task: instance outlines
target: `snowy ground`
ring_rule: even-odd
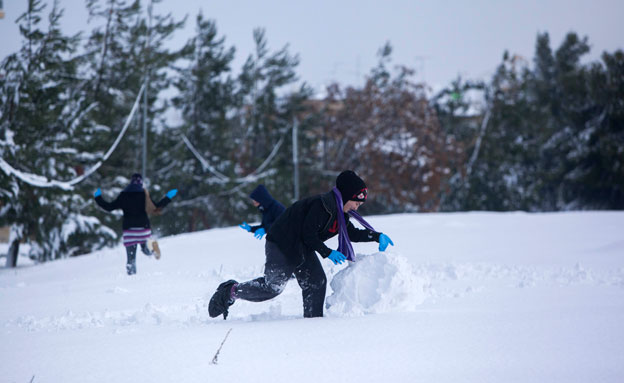
[[[207,303],[217,284],[226,279],[244,280],[260,275],[263,263],[263,243],[239,228],[220,229],[160,239],[164,255],[160,261],[140,255],[137,275],[129,278],[124,271],[125,253],[121,246],[85,256],[36,266],[20,258],[17,270],[0,269],[0,382],[258,382],[624,382],[624,211],[546,214],[504,213],[426,214],[368,217],[372,225],[390,235],[396,245],[387,253],[378,253],[374,244],[354,244],[360,260],[346,268],[323,260],[330,284],[325,318],[303,319],[298,283],[291,281],[282,296],[265,303],[236,302],[227,321],[207,317]],[[231,329],[215,364],[210,363],[229,329]]]

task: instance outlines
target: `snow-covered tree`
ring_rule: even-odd
[[[97,219],[84,214],[85,198],[73,191],[74,180],[78,180],[84,170],[82,165],[92,159],[91,153],[79,149],[79,143],[84,135],[84,116],[89,107],[83,81],[79,76],[79,57],[75,54],[80,36],[65,36],[60,29],[60,21],[63,12],[55,0],[47,18],[47,26],[43,21],[45,6],[38,0],[30,0],[27,11],[17,19],[24,42],[20,51],[7,57],[1,64],[0,87],[0,147],[2,176],[0,180],[0,224],[11,224],[11,243],[6,265],[15,267],[20,243],[30,243],[30,256],[39,261],[88,252],[93,239],[102,242],[115,235],[101,227]],[[99,239],[89,238],[88,234],[97,232]]]
[[[169,219],[177,223],[173,231],[205,229],[220,221],[219,216],[225,212],[219,208],[220,204],[219,198],[210,194],[221,191],[222,185],[229,183],[220,175],[227,174],[232,168],[230,154],[234,149],[234,136],[231,127],[232,117],[238,105],[235,95],[235,80],[231,72],[231,63],[234,57],[235,48],[226,46],[224,38],[218,36],[216,22],[212,20],[207,21],[201,12],[196,18],[196,35],[189,40],[182,65],[178,68],[174,84],[179,94],[171,101],[182,117],[182,124],[167,130],[168,146],[157,160],[160,169],[178,169],[183,171],[169,172],[171,179],[181,190],[181,199],[187,199],[183,208],[166,212]],[[200,156],[211,163],[208,167],[189,151],[192,147]]]
[[[108,0],[104,2],[88,1],[87,5],[91,22],[95,23],[85,47],[85,70],[90,79],[89,96],[94,106],[88,115],[95,142],[91,146],[91,150],[100,155],[109,148],[110,144],[120,133],[135,103],[140,90],[148,77],[147,96],[147,167],[144,179],[154,198],[159,198],[158,193],[162,193],[159,182],[165,179],[155,166],[155,159],[167,138],[161,136],[168,104],[159,94],[171,85],[173,64],[182,56],[184,47],[172,50],[164,46],[166,41],[184,25],[184,21],[175,21],[170,14],[165,15],[153,14],[150,6],[146,11],[139,0]],[[131,174],[142,171],[143,109],[133,117],[132,123],[117,148],[94,176],[85,182],[85,193],[91,194],[96,187],[101,187],[104,194],[112,199],[128,184]],[[89,208],[111,227],[120,231],[119,218],[102,212],[92,203]],[[142,95],[140,102],[141,109],[146,106]],[[174,186],[167,183],[165,187],[169,188]]]
[[[255,212],[247,197],[248,192],[259,183],[264,183],[278,199],[289,203],[283,196],[291,195],[292,165],[289,135],[297,108],[309,94],[306,87],[293,91],[283,89],[296,81],[295,67],[298,63],[297,57],[289,54],[287,47],[273,53],[269,51],[263,29],[254,31],[255,51],[247,59],[240,74],[235,77],[230,66],[234,56],[234,49],[226,47],[224,38],[218,37],[215,22],[197,17],[197,33],[187,45],[191,50],[186,58],[187,65],[180,68],[176,86],[180,93],[173,101],[184,119],[182,125],[169,130],[171,142],[164,158],[171,158],[171,167],[184,170],[173,175],[182,188],[188,200],[175,203],[168,216],[175,215],[174,221],[178,223],[177,232],[186,229],[192,230],[215,225],[233,224]],[[185,142],[180,149],[181,138]]]
[[[520,57],[505,53],[503,60],[487,89],[488,112],[483,117],[485,127],[460,138],[470,159],[461,173],[464,181],[454,185],[445,207],[463,210],[548,210],[622,208],[624,204],[624,170],[621,159],[624,148],[621,105],[624,99],[622,84],[623,63],[621,50],[613,54],[603,53],[602,62],[583,64],[581,59],[590,50],[587,38],[580,38],[574,33],[569,33],[559,47],[552,51],[548,34],[544,33],[537,36],[533,66]],[[473,162],[471,153],[480,153]]]

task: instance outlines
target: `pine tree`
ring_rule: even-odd
[[[88,152],[80,150],[78,143],[83,134],[84,110],[88,108],[84,91],[84,81],[78,77],[79,57],[75,54],[80,36],[64,36],[60,29],[60,20],[63,12],[55,1],[49,14],[47,31],[40,28],[45,7],[39,0],[30,0],[28,10],[17,20],[24,42],[20,51],[6,58],[2,63],[0,80],[1,122],[0,128],[3,169],[7,177],[3,177],[0,186],[2,211],[0,224],[12,224],[11,251],[7,261],[8,266],[15,266],[20,242],[25,241],[31,244],[30,256],[40,262],[64,256],[83,253],[89,250],[88,233],[100,231],[100,242],[111,234],[100,228],[97,219],[83,214],[84,199],[78,194],[72,193],[72,185],[61,182],[75,178],[81,174],[80,164],[90,157]]]
[[[196,35],[188,42],[184,61],[187,65],[177,69],[178,74],[174,83],[179,93],[172,101],[174,106],[179,110],[183,121],[181,126],[169,129],[170,147],[161,158],[166,161],[175,169],[183,170],[171,175],[174,182],[182,189],[181,198],[187,197],[182,208],[168,213],[168,219],[178,223],[170,232],[191,231],[205,229],[221,222],[223,211],[219,208],[221,203],[220,198],[214,195],[222,191],[224,184],[229,184],[218,174],[228,174],[233,167],[229,154],[235,150],[231,119],[238,106],[235,94],[235,81],[231,73],[231,65],[235,52],[234,47],[225,47],[225,38],[218,36],[216,24],[212,19],[207,21],[201,13],[196,18]],[[185,138],[200,155],[214,166],[216,173],[209,171],[190,151],[189,146],[183,143]]]
[[[288,91],[284,89],[297,81],[296,67],[299,63],[298,55],[290,55],[288,44],[275,52],[270,52],[267,47],[268,43],[263,29],[256,29],[253,33],[255,48],[254,54],[249,55],[238,78],[239,85],[237,94],[242,106],[238,116],[236,129],[240,134],[236,144],[240,150],[234,155],[239,175],[248,174],[258,168],[281,140],[282,144],[270,167],[278,173],[263,180],[269,190],[286,205],[292,200],[292,142],[290,135],[295,115],[298,111],[303,100],[307,98],[310,92],[307,88],[303,87],[296,91]]]
[[[165,47],[165,41],[177,30],[183,27],[185,21],[174,21],[170,15],[152,15],[150,6],[147,16],[139,0],[108,0],[102,4],[93,0],[87,3],[90,18],[100,23],[91,33],[86,46],[86,72],[93,80],[90,84],[90,97],[95,106],[89,113],[94,141],[93,147],[98,155],[103,155],[121,131],[139,94],[140,90],[148,77],[147,96],[147,167],[144,181],[156,200],[163,191],[160,182],[165,181],[165,186],[170,188],[159,162],[156,166],[156,155],[168,145],[167,138],[161,136],[164,115],[169,105],[159,101],[159,94],[171,85],[169,71],[177,60],[184,54],[184,47],[178,50],[170,50]],[[95,175],[84,184],[85,193],[90,193],[100,186],[107,197],[113,198],[127,185],[131,174],[142,170],[143,114],[142,110],[134,116],[132,124],[116,149]],[[90,209],[109,225],[120,231],[118,218],[102,212],[92,203]],[[144,101],[142,97],[139,104],[144,108]],[[154,226],[159,224],[157,217]]]
[[[192,216],[188,218],[193,228],[198,217],[206,217],[202,226],[232,224],[258,213],[249,202],[248,192],[259,183],[263,183],[278,200],[288,205],[291,188],[285,188],[292,178],[291,151],[287,135],[292,127],[293,117],[308,93],[305,89],[285,95],[284,87],[296,81],[295,67],[298,63],[297,57],[289,54],[287,46],[273,53],[268,50],[264,30],[254,30],[255,51],[246,61],[240,74],[234,78],[230,76],[230,62],[233,56],[233,49],[225,49],[222,39],[217,38],[214,23],[205,21],[200,17],[198,21],[198,35],[191,45],[195,47],[190,67],[184,70],[181,80],[177,84],[182,95],[174,101],[182,111],[184,125],[180,128],[185,132],[202,159],[208,164],[200,165],[198,157],[187,151],[187,159],[183,162],[186,172],[194,178],[183,181],[191,188],[193,198],[183,203],[185,207],[192,206]],[[190,214],[179,212],[181,216]]]
[[[453,195],[455,205],[463,209],[512,210],[548,210],[621,208],[623,183],[620,155],[624,149],[621,126],[621,109],[617,105],[622,100],[621,83],[621,53],[603,54],[603,62],[583,66],[581,59],[589,50],[588,38],[580,38],[574,33],[569,33],[555,51],[551,51],[548,33],[537,35],[533,69],[525,65],[517,66],[518,61],[507,54],[489,86],[491,101],[491,117],[482,141],[481,154],[468,175],[466,192]]]

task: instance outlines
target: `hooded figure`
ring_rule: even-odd
[[[269,300],[281,294],[293,272],[302,290],[304,317],[322,317],[327,281],[317,253],[323,258],[328,258],[335,264],[341,263],[348,258],[341,250],[347,252],[352,242],[367,242],[376,241],[380,243],[379,251],[384,251],[388,244],[392,244],[388,236],[374,230],[366,222],[365,229],[358,229],[349,220],[350,215],[364,224],[363,220],[356,211],[366,199],[368,191],[363,180],[350,170],[340,173],[336,181],[336,187],[327,193],[310,197],[297,201],[283,212],[273,224],[267,236],[265,247],[266,262],[263,276],[250,281],[239,283],[232,279],[219,285],[209,303],[209,313],[212,318],[223,314],[225,320],[230,306],[238,299],[256,302]],[[346,241],[344,249],[340,245],[338,250],[332,250],[323,243],[336,235],[340,236],[340,242]]]
[[[126,248],[127,258],[126,270],[129,275],[136,274],[136,255],[137,245],[141,245],[142,252],[147,255],[151,255],[153,250],[158,258],[160,257],[160,251],[156,241],[151,241],[151,228],[148,213],[153,214],[158,214],[162,208],[166,206],[177,193],[177,189],[171,189],[159,202],[154,202],[149,195],[148,191],[143,188],[143,182],[141,174],[137,173],[132,175],[130,184],[120,193],[114,201],[108,203],[102,196],[99,187],[94,194],[96,203],[106,211],[112,211],[118,209],[122,209],[123,213],[122,230],[123,228],[123,243]]]
[[[283,205],[272,197],[264,185],[258,185],[250,194],[249,196],[262,215],[262,220],[260,225],[251,226],[244,222],[238,226],[249,232],[253,233],[256,238],[261,239],[270,229],[274,221],[282,214],[285,209]]]

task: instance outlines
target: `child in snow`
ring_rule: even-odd
[[[148,213],[152,214],[159,213],[161,209],[165,207],[177,193],[177,189],[173,189],[167,192],[165,197],[156,203],[151,199],[147,190],[143,188],[142,178],[141,174],[136,173],[131,176],[131,182],[119,195],[113,202],[106,202],[102,196],[99,187],[94,194],[95,200],[99,206],[108,211],[119,209],[123,209],[123,243],[126,248],[127,258],[126,270],[129,275],[136,274],[136,255],[137,245],[140,244],[142,252],[147,255],[155,254],[158,260],[160,257],[160,250],[157,242],[150,239],[151,235],[150,220],[149,222]]]
[[[243,229],[254,234],[257,239],[261,239],[269,230],[274,221],[284,212],[285,208],[283,205],[272,197],[264,185],[258,185],[250,194],[249,196],[252,200],[253,205],[258,208],[262,215],[262,220],[260,225],[251,226],[245,222],[239,225]]]
[[[346,260],[355,260],[351,242],[379,242],[379,250],[384,251],[392,242],[388,236],[376,231],[357,214],[357,210],[367,199],[367,188],[363,180],[352,171],[348,170],[341,173],[336,180],[336,187],[327,193],[303,199],[290,206],[273,224],[267,236],[265,247],[266,262],[263,276],[253,280],[240,283],[230,280],[220,284],[209,302],[209,315],[214,318],[222,314],[226,320],[229,307],[238,299],[256,302],[266,301],[280,295],[293,272],[302,290],[304,317],[322,317],[327,282],[324,271],[315,252],[319,253],[323,258],[328,258],[335,264],[340,264]],[[339,235],[339,250],[332,250],[323,243],[334,235]],[[356,229],[349,220],[350,216],[357,219],[367,229]]]

